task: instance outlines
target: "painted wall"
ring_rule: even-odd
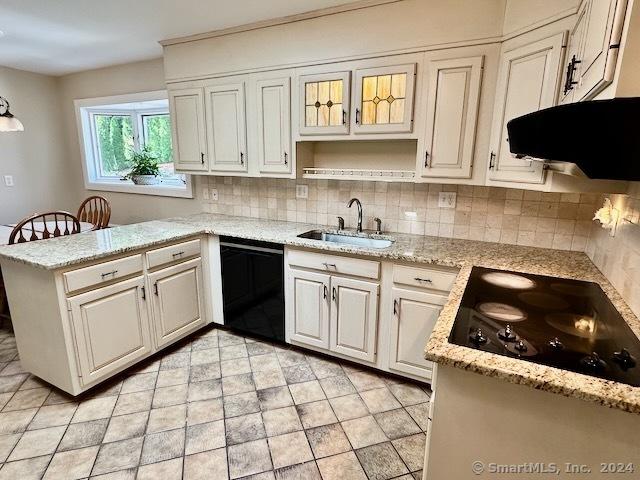
[[[627,195],[614,195],[608,196],[612,201],[614,205],[621,213],[622,220],[620,222],[615,236],[611,237],[608,230],[602,229],[599,225],[594,223],[586,250],[587,253],[597,267],[602,271],[621,294],[635,314],[640,317],[640,182],[633,182]],[[602,203],[604,196],[600,199],[599,207]]]
[[[64,128],[65,132],[63,142],[66,146],[71,168],[70,176],[74,186],[74,194],[77,201],[96,193],[85,189],[82,174],[82,159],[73,100],[79,99],[158,90],[165,89],[163,66],[162,59],[140,62],[77,73],[61,77],[58,82],[63,111]],[[97,192],[105,197],[112,203],[112,222],[119,224],[133,223],[158,218],[163,218],[201,211],[199,203],[193,199],[188,199],[108,192]]]
[[[164,56],[167,79],[188,78],[241,70],[292,64],[320,62],[325,60],[427,46],[432,46],[461,41],[494,39],[501,36],[505,6],[504,0],[405,0],[398,2],[331,15],[192,42],[165,47]]]
[[[67,162],[63,128],[59,110],[62,104],[58,95],[56,78],[7,68],[0,66],[0,95],[7,98],[11,104],[11,112],[21,120],[25,128],[25,132],[0,132],[0,175],[13,175],[15,187],[8,187],[0,181],[0,223],[13,223],[28,215],[40,211],[49,211],[61,209],[75,212],[78,207],[77,198],[74,194],[76,182]]]
[[[521,30],[530,25],[552,18],[557,15],[572,12],[574,14],[581,0],[507,0],[505,8],[504,17],[503,31],[505,35]]]

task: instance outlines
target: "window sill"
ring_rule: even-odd
[[[191,178],[187,177],[186,185],[182,186],[175,186],[167,185],[163,186],[155,185],[136,185],[131,182],[106,182],[92,181],[86,182],[85,186],[87,190],[98,191],[103,191],[125,193],[146,195],[170,197],[181,198],[194,198]]]

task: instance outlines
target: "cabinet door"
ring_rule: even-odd
[[[556,103],[564,32],[554,36],[543,39],[506,52],[502,56],[496,91],[496,102],[494,110],[491,156],[488,167],[490,180],[526,183],[544,183],[545,173],[543,162],[517,158],[509,150],[507,130],[507,121],[519,116],[552,106]]]
[[[291,269],[288,295],[289,301],[293,301],[291,339],[304,344],[327,349],[329,348],[329,293],[330,275]]]
[[[291,121],[290,108],[290,77],[256,81],[257,93],[257,134],[260,171],[267,173],[287,173],[291,171],[291,130],[290,125]]]
[[[350,71],[302,76],[299,79],[300,93],[299,97],[300,109],[299,117],[300,121],[299,130],[300,135],[330,135],[349,134]]]
[[[331,277],[331,293],[332,301],[330,335],[330,349],[335,352],[343,354],[358,359],[374,362],[376,353],[376,338],[378,318],[378,296],[379,284],[339,277]]]
[[[172,127],[173,153],[176,170],[197,171],[206,171],[208,167],[206,148],[206,141],[203,90],[199,88],[172,90],[168,92]]]
[[[353,133],[389,133],[412,132],[413,100],[416,64],[403,65],[355,70],[355,107]]]
[[[86,385],[100,379],[105,378],[133,363],[151,352],[151,342],[144,287],[144,278],[141,276],[73,297],[68,301],[82,379],[82,383]]]
[[[153,319],[156,343],[158,348],[170,343],[201,326],[205,323],[203,303],[202,278],[202,260],[198,258],[148,274],[149,284],[153,292]]]
[[[580,100],[594,95],[613,80],[626,9],[627,0],[585,0],[588,10],[585,28],[580,67],[580,79],[576,87],[575,100]]]
[[[422,177],[470,178],[472,166],[481,79],[483,56],[478,57],[433,61],[429,63],[426,129],[425,144],[421,165]]]
[[[587,22],[588,2],[585,1],[581,6],[578,12],[576,22],[573,27],[569,32],[564,66],[562,72],[562,79],[560,87],[560,94],[559,103],[564,104],[572,103],[573,101],[579,99],[575,96],[576,86],[579,82],[581,67],[581,61],[582,49],[586,24]]]
[[[210,171],[215,172],[247,172],[245,105],[245,94],[243,81],[221,85],[213,85],[205,88],[205,101],[207,125],[208,147],[210,159]]]
[[[393,310],[390,337],[390,369],[411,374],[431,378],[432,362],[424,359],[424,348],[443,307],[448,297],[418,291],[392,288],[393,300]]]

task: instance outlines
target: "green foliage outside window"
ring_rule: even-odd
[[[134,137],[134,130],[131,116],[125,115],[118,115],[96,114],[95,123],[101,162],[102,174],[106,176],[125,176],[129,169],[135,152]],[[144,147],[150,155],[154,156],[161,168],[163,174],[173,174],[173,164],[170,119],[168,114],[143,115],[143,131],[139,133],[144,140]]]

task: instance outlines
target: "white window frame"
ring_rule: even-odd
[[[193,181],[191,175],[185,175],[185,185],[178,185],[169,183],[157,185],[136,185],[130,180],[124,180],[113,177],[103,177],[100,173],[100,165],[97,141],[95,141],[93,116],[97,114],[108,114],[117,115],[128,114],[134,117],[133,124],[135,143],[139,144],[140,135],[144,135],[142,115],[169,114],[168,106],[164,109],[152,109],[123,111],[104,108],[101,106],[157,100],[168,100],[167,91],[153,91],[131,94],[74,100],[82,161],[82,165],[85,188],[88,190],[105,191],[185,198],[194,198],[193,189]]]

